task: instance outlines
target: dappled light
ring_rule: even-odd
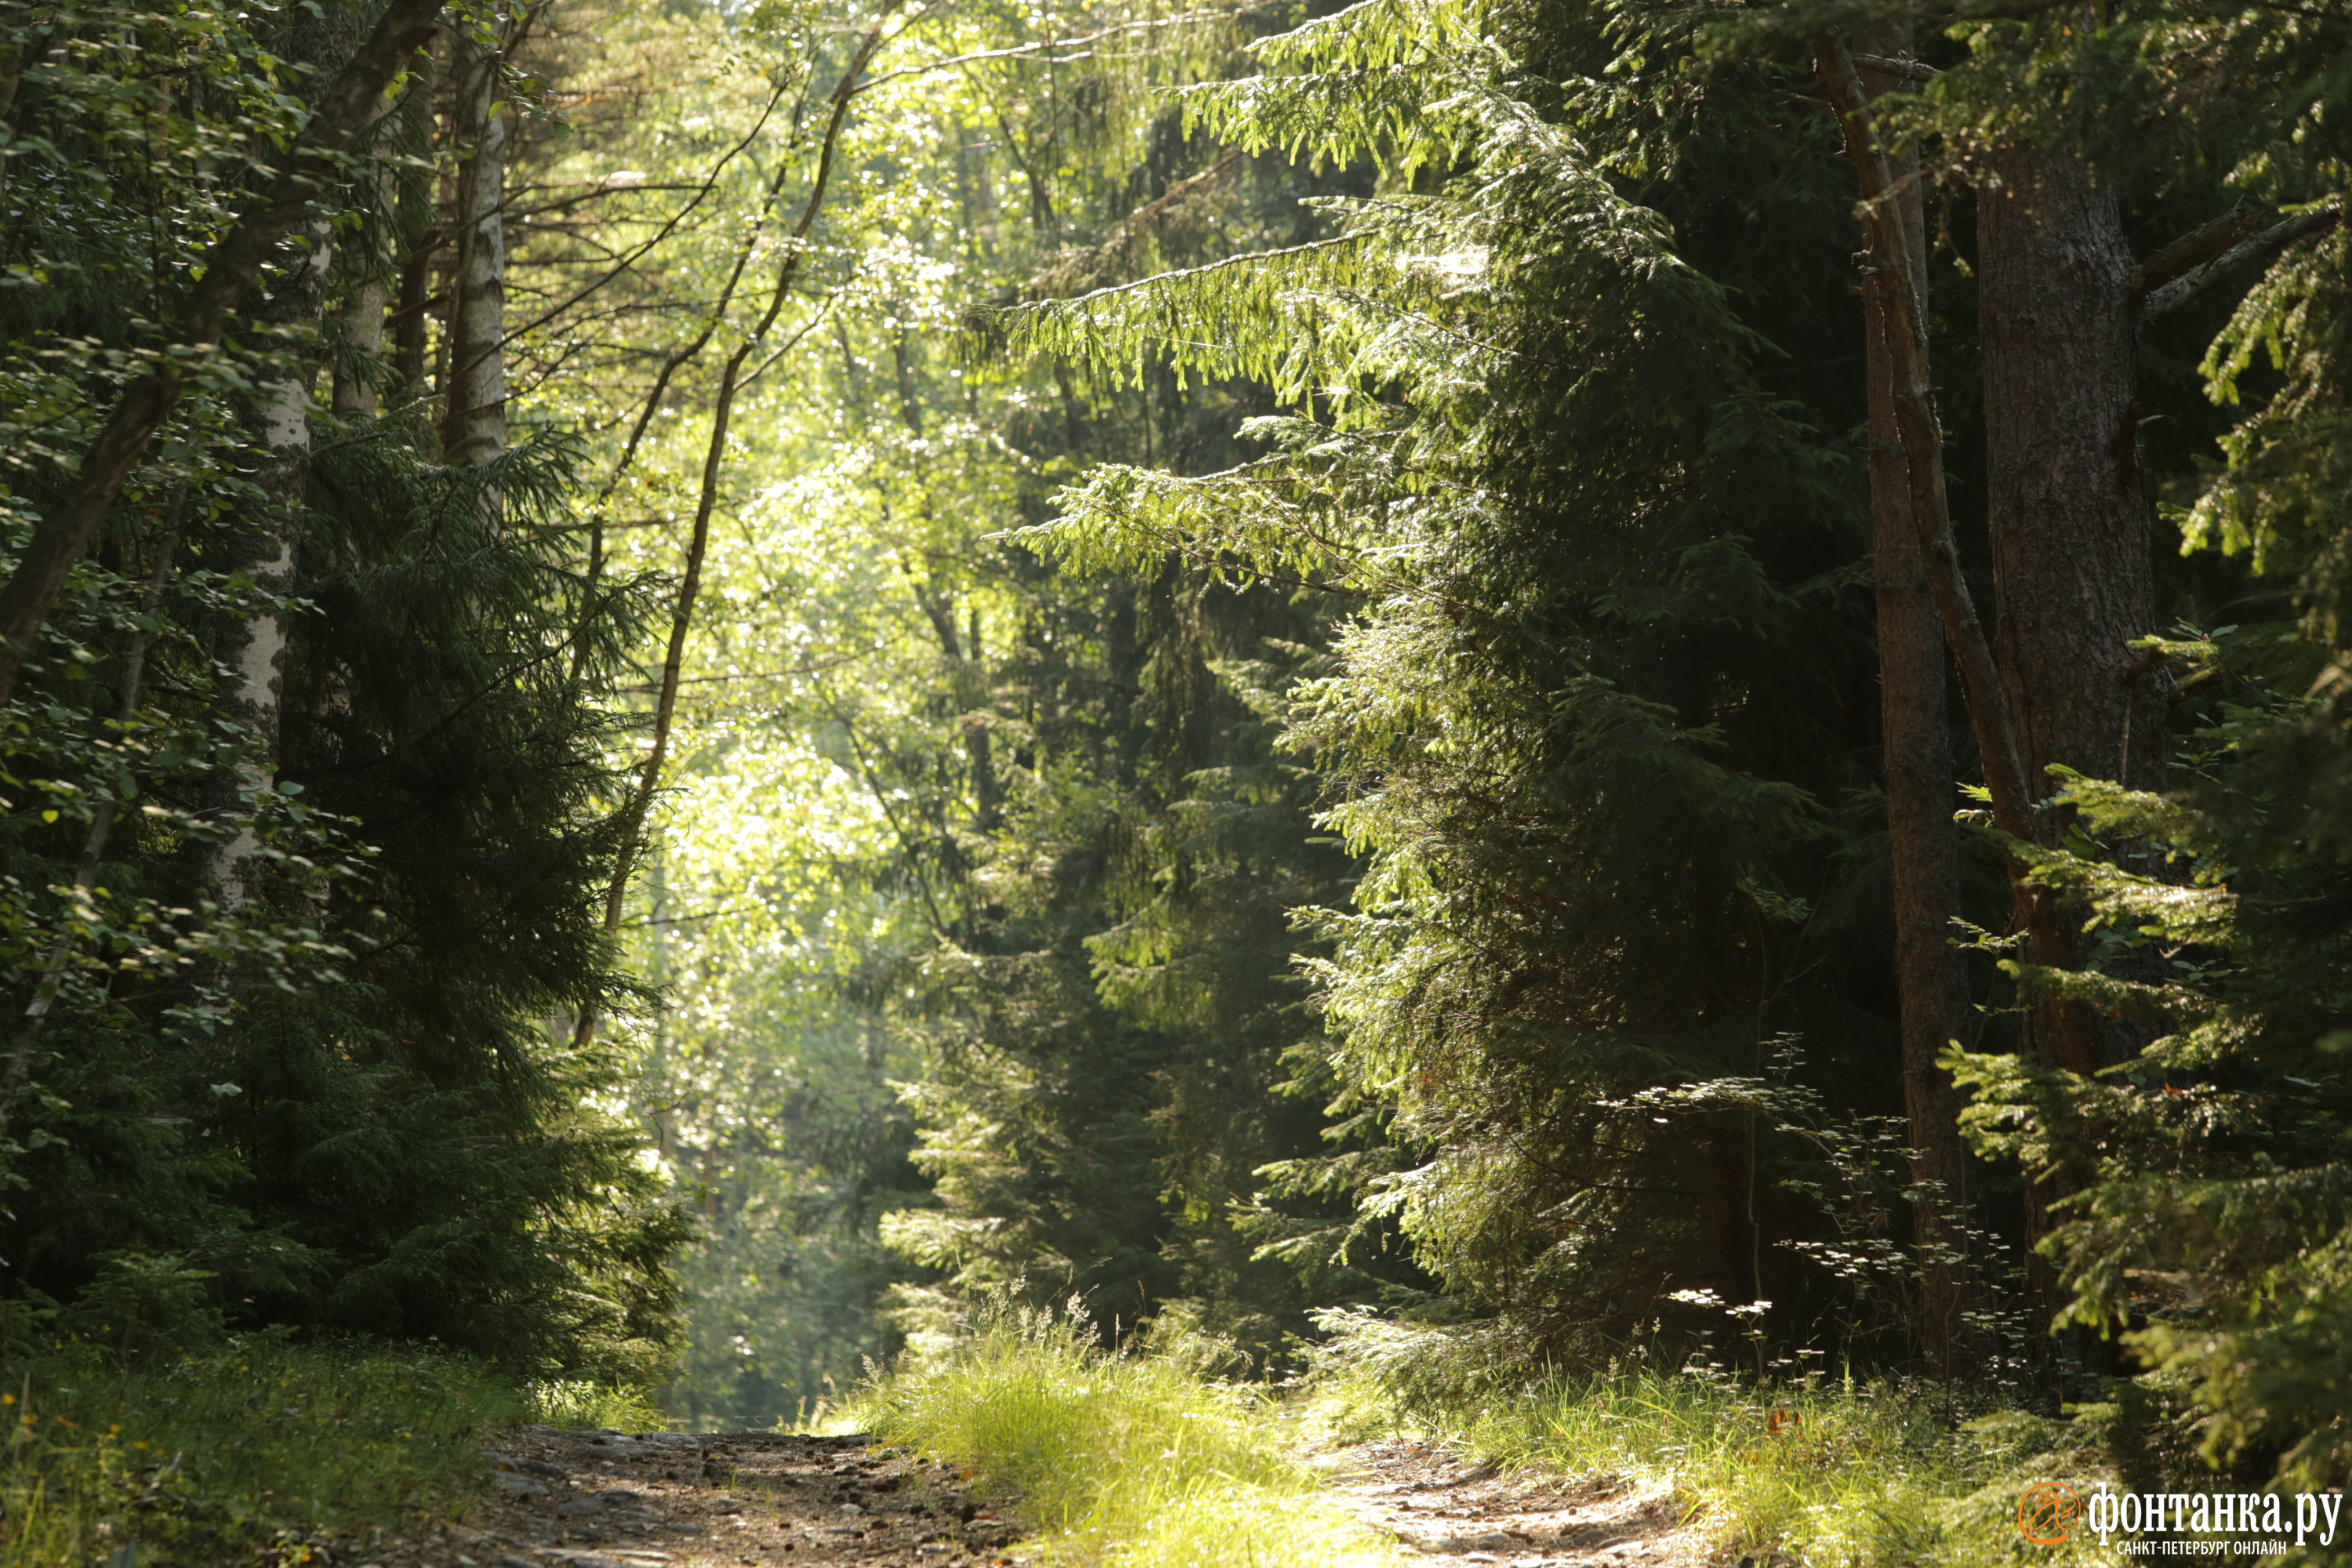
[[[2299,1566],[2340,1555],[2352,1314],[2352,244],[2344,228],[2352,10],[2286,0],[1887,0],[1861,7],[1643,0],[259,0],[239,8],[21,0],[0,7],[0,1562],[34,1568],[988,1568],[1957,1567],[2188,1554]]]

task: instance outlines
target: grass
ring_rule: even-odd
[[[597,1430],[637,1433],[669,1430],[674,1423],[654,1402],[646,1390],[635,1386],[583,1380],[541,1380],[525,1385],[526,1420],[543,1426],[575,1430]]]
[[[2016,1527],[2019,1494],[2038,1481],[2065,1481],[2084,1496],[2113,1475],[2085,1426],[2011,1411],[1968,1415],[1935,1389],[1812,1381],[1763,1388],[1708,1371],[1627,1373],[1444,1403],[1404,1396],[1340,1352],[1324,1360],[1312,1396],[1286,1407],[1263,1389],[1207,1377],[1198,1356],[1108,1352],[1065,1320],[997,1306],[983,1312],[958,1341],[912,1357],[867,1386],[845,1415],[888,1441],[966,1468],[1043,1534],[1036,1561],[1139,1568],[1323,1568],[1400,1563],[1399,1550],[1338,1507],[1301,1456],[1309,1447],[1399,1433],[1441,1441],[1471,1459],[1571,1476],[1613,1473],[1644,1489],[1671,1490],[1706,1558],[1774,1568],[1972,1568],[2026,1563],[2057,1567],[2119,1560],[2085,1538],[2055,1548],[2026,1542]]]
[[[2041,1480],[2065,1482],[2084,1497],[2112,1474],[2095,1437],[2081,1426],[2011,1411],[1969,1415],[1937,1389],[1813,1380],[1762,1386],[1703,1368],[1672,1373],[1641,1371],[1487,1394],[1474,1404],[1422,1398],[1419,1420],[1402,1420],[1395,1387],[1361,1372],[1364,1360],[1397,1362],[1393,1345],[1349,1359],[1344,1348],[1327,1362],[1317,1402],[1326,1429],[1350,1438],[1404,1428],[1450,1443],[1472,1458],[1578,1475],[1612,1473],[1642,1486],[1673,1489],[1688,1525],[1714,1558],[1808,1568],[1984,1568],[2009,1563],[2058,1565],[2120,1561],[2086,1537],[2055,1547],[2028,1543],[2016,1527],[2020,1493]]]
[[[1709,1546],[1727,1556],[1830,1568],[1973,1568],[2007,1562],[2049,1564],[2115,1561],[2086,1539],[2057,1548],[2031,1544],[2016,1529],[2019,1494],[2040,1480],[2066,1481],[2086,1497],[2095,1485],[2095,1458],[2075,1447],[2080,1436],[2064,1424],[2012,1412],[1958,1422],[1948,1403],[1931,1394],[1886,1386],[1758,1387],[1696,1375],[1648,1373],[1540,1391],[1491,1408],[1465,1425],[1461,1437],[1472,1452],[1507,1463],[1537,1463],[1578,1473],[1605,1470],[1671,1484],[1689,1504],[1689,1520]]]
[[[482,1368],[443,1355],[296,1347],[256,1340],[131,1366],[90,1347],[60,1342],[37,1363],[1,1368],[9,1443],[0,1460],[0,1560],[14,1568],[154,1568],[228,1561],[307,1563],[325,1541],[363,1541],[374,1531],[461,1509],[484,1472],[478,1444],[491,1432],[527,1415],[522,1395]]]
[[[1123,1568],[1384,1568],[1402,1560],[1395,1546],[1335,1505],[1298,1455],[1296,1426],[1265,1390],[1205,1378],[1182,1354],[1111,1354],[1066,1321],[998,1305],[988,1309],[955,1343],[912,1357],[866,1388],[846,1415],[887,1441],[972,1470],[983,1489],[1016,1501],[1023,1521],[1042,1534],[1031,1560],[1080,1566],[1115,1561]]]

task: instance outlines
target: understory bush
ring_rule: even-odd
[[[619,1382],[604,1383],[587,1379],[547,1379],[531,1382],[522,1389],[529,1421],[556,1428],[636,1433],[669,1430],[674,1424],[644,1388]]]

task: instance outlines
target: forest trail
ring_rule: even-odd
[[[1677,1529],[1679,1510],[1670,1490],[1640,1489],[1613,1475],[1570,1478],[1470,1464],[1440,1447],[1410,1440],[1386,1440],[1349,1447],[1324,1459],[1336,1490],[1369,1525],[1393,1536],[1429,1564],[1496,1564],[1507,1568],[1692,1568],[1705,1559],[1696,1542]]]
[[[640,1435],[520,1427],[486,1451],[498,1467],[490,1491],[465,1523],[378,1542],[355,1568],[915,1568],[940,1563],[970,1568],[1016,1562],[1024,1531],[963,1491],[958,1469],[875,1450],[867,1438],[764,1433]],[[1394,1439],[1349,1447],[1319,1460],[1335,1494],[1371,1527],[1396,1539],[1418,1563],[1545,1568],[1695,1568],[1704,1555],[1677,1528],[1673,1497],[1604,1475],[1569,1479],[1470,1464],[1432,1444]]]
[[[1003,1551],[1023,1534],[961,1489],[961,1474],[950,1467],[876,1453],[865,1438],[761,1433],[625,1435],[524,1426],[487,1450],[498,1466],[493,1489],[463,1526],[381,1543],[359,1568],[908,1568],[919,1564],[984,1564],[1007,1561]]]

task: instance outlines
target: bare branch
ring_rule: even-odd
[[[2230,246],[2217,256],[2147,294],[2140,317],[2143,326],[2173,310],[2229,273],[2258,262],[2268,262],[2291,246],[2335,228],[2342,220],[2340,200],[2285,220]]]
[[[1934,79],[1939,73],[1936,68],[1916,60],[1901,59],[1865,54],[1855,54],[1851,57],[1855,65],[1863,69],[1917,82],[1925,82]]]
[[[2127,285],[2135,300],[2143,300],[2150,293],[2209,260],[2262,226],[2262,216],[2252,208],[2241,205],[2165,246],[2136,268]]]

